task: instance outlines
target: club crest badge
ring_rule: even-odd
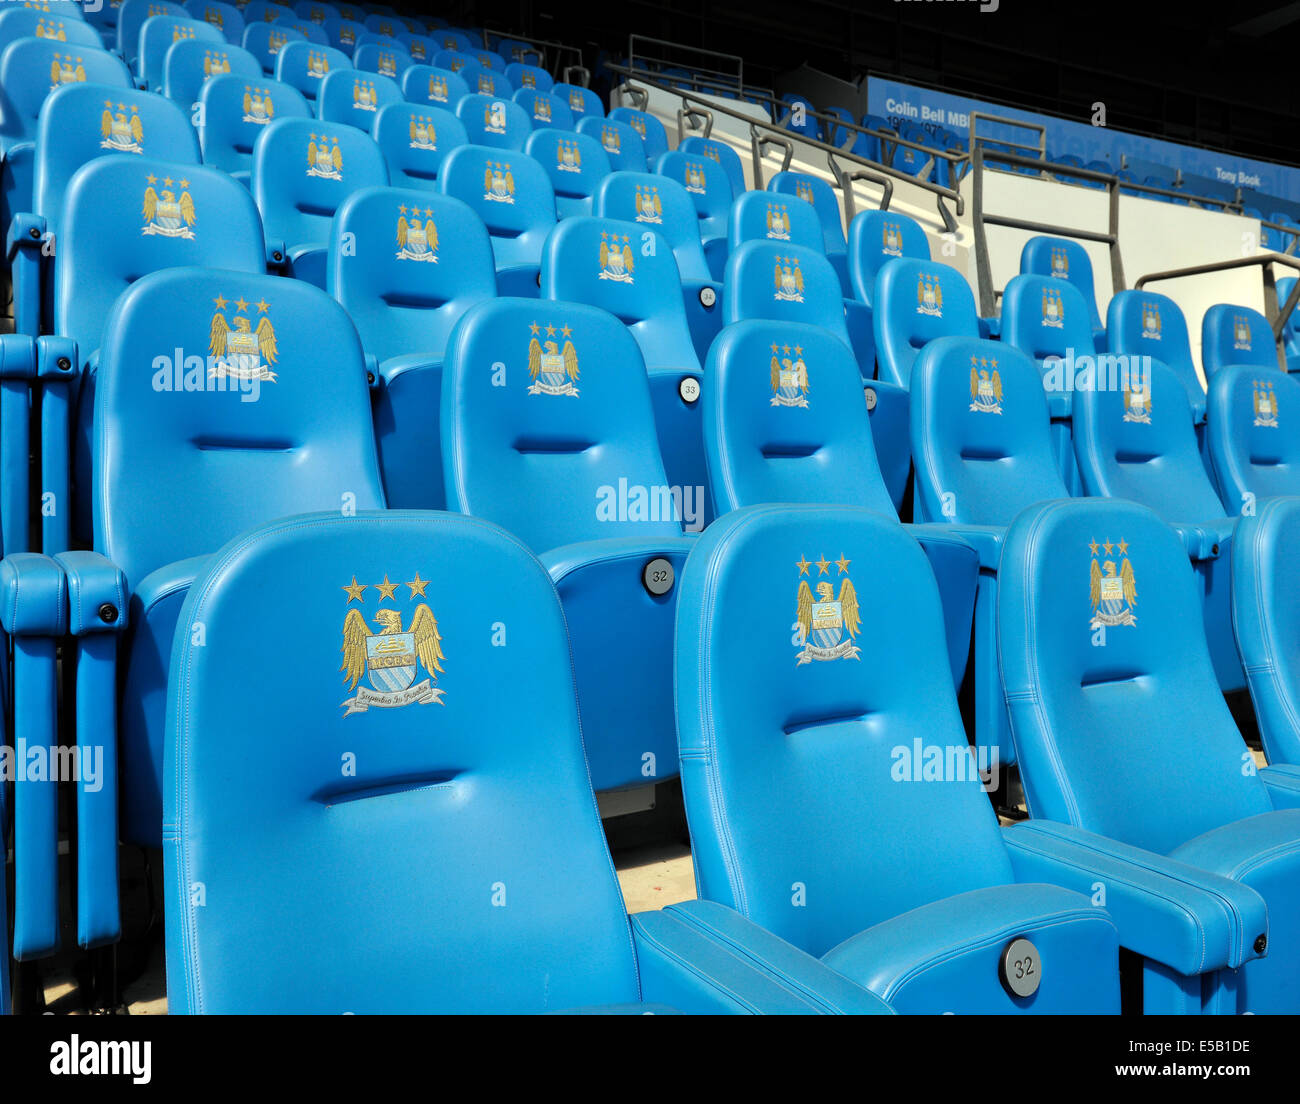
[[[808,371],[802,355],[802,346],[795,345],[791,357],[791,347],[771,344],[770,380],[772,393],[770,405],[775,406],[809,408],[808,396],[809,388]]]
[[[65,84],[86,82],[86,75],[82,57],[55,53],[53,57],[50,73],[51,83],[51,91]]]
[[[172,37],[173,44],[174,42],[193,39],[196,33],[193,28],[181,25],[173,26]]]
[[[1122,420],[1125,422],[1151,425],[1151,396],[1150,379],[1144,380],[1135,372],[1132,377],[1126,380],[1123,392],[1124,410]]]
[[[101,117],[101,148],[121,152],[143,153],[143,132],[137,106],[118,103],[115,110],[111,101],[105,101],[105,108]]]
[[[325,20],[326,14],[323,8],[317,7],[310,7],[308,17],[310,21],[317,24],[323,24]]]
[[[1067,250],[1062,247],[1052,247],[1050,259],[1052,277],[1069,279],[1069,260]]]
[[[812,205],[814,202],[814,194],[812,184],[803,180],[796,182],[796,196]]]
[[[580,394],[575,382],[579,379],[579,367],[577,353],[571,338],[571,330],[567,325],[558,330],[564,346],[555,341],[557,330],[552,324],[542,327],[535,323],[530,324],[529,371],[533,383],[526,389],[529,395],[539,394],[576,397]]]
[[[218,75],[231,73],[231,68],[228,53],[216,51],[205,51],[203,70],[205,78]]]
[[[342,155],[337,138],[331,139],[324,135],[311,134],[307,157],[308,163],[307,176],[342,181]]]
[[[382,21],[379,25],[379,33],[390,38],[394,36],[394,31],[392,23],[387,21]]]
[[[274,108],[269,89],[262,89],[246,85],[243,100],[243,122],[266,125],[274,119]]]
[[[253,305],[258,323],[254,329],[249,313],[250,305],[242,296],[234,301],[235,314],[229,321],[223,313],[230,301],[219,295],[214,301],[216,308],[210,327],[209,353],[210,357],[209,378],[224,377],[236,379],[275,382],[277,378],[273,368],[278,356],[276,336],[269,314],[269,306],[263,298]]]
[[[1279,424],[1278,419],[1278,408],[1273,382],[1265,380],[1256,380],[1254,384],[1253,402],[1254,416],[1254,425],[1258,427],[1277,428]]]
[[[488,162],[485,167],[484,185],[485,189],[484,200],[499,202],[510,204],[514,204],[515,185],[510,163]]]
[[[572,173],[582,173],[582,164],[581,153],[577,142],[561,139],[556,144],[557,170]]]
[[[424,41],[419,38],[413,38],[410,42],[410,52],[412,59],[423,63],[427,58],[427,47]]]
[[[585,105],[583,97],[580,91],[575,88],[569,92],[568,102],[571,110],[578,113],[585,113]]]
[[[407,628],[403,631],[403,613],[396,593],[399,587],[409,588],[408,604],[424,597],[429,580],[421,579],[418,570],[413,581],[393,584],[386,574],[382,583],[360,584],[354,575],[350,584],[343,585],[348,607],[344,617],[341,673],[351,696],[341,703],[347,717],[374,708],[400,708],[412,705],[443,704],[445,691],[433,685],[444,670],[445,655],[438,623],[427,600],[419,602],[410,613]],[[377,608],[369,621],[364,609],[366,589],[378,590]],[[394,604],[390,607],[382,605],[386,600]]]
[[[409,148],[430,151],[437,151],[437,136],[431,116],[411,115],[409,123]]]
[[[1161,340],[1162,330],[1161,318],[1158,303],[1142,303],[1142,337],[1152,340]]]
[[[147,178],[147,185],[144,195],[142,212],[144,223],[142,234],[146,236],[159,235],[193,240],[196,236],[192,228],[197,220],[192,196],[188,190],[189,182],[183,179],[179,182],[179,196],[176,189],[176,183],[170,176],[163,179],[161,189],[156,189],[159,180],[151,174]]]
[[[627,120],[631,126],[635,129],[643,140],[646,138],[646,125],[644,119],[639,116],[633,116]]]
[[[703,165],[696,162],[687,161],[685,171],[685,186],[687,191],[697,194],[707,194],[707,176]]]
[[[438,236],[431,209],[426,207],[423,211],[424,219],[420,219],[421,210],[400,205],[396,232],[398,248],[395,258],[433,263],[437,263]]]
[[[55,41],[65,42],[67,40],[64,22],[51,20],[47,23],[44,18],[38,20],[34,33],[34,37]]]
[[[536,89],[537,84],[536,80],[536,76],[531,70],[526,70],[522,73],[521,80],[521,87],[528,89]]]
[[[789,241],[790,237],[790,221],[788,211],[785,205],[779,205],[769,202],[767,206],[766,219],[766,235],[769,239]]]
[[[804,280],[800,264],[797,258],[785,257],[777,257],[774,275],[775,289],[774,300],[803,303]]]
[[[602,147],[607,153],[617,156],[621,154],[621,136],[616,128],[602,124],[600,140]]]
[[[1127,556],[1128,543],[1121,539],[1117,545],[1108,540],[1100,546],[1094,539],[1089,546],[1091,554],[1090,577],[1090,599],[1093,612],[1089,627],[1094,630],[1103,627],[1131,626],[1137,623],[1133,610],[1137,597],[1134,570]],[[1112,556],[1116,553],[1122,559],[1118,568]]]
[[[634,283],[634,263],[628,235],[620,236],[602,231],[599,253],[600,270],[598,278],[602,280],[609,280],[630,284]]]
[[[534,95],[532,118],[537,121],[548,123],[552,122],[552,106],[549,97],[540,94]]]
[[[356,33],[354,29],[350,27],[345,26],[339,28],[339,33],[340,45],[346,45],[351,46],[355,44]]]
[[[657,186],[636,184],[634,202],[636,214],[635,222],[662,224],[662,205]]]
[[[287,42],[288,38],[287,33],[280,31],[276,31],[271,33],[268,37],[268,53],[271,57],[277,55]]]
[[[972,356],[970,374],[970,411],[1002,415],[1002,384],[996,360]]]
[[[795,666],[817,661],[860,658],[860,650],[854,641],[861,628],[856,590],[848,574],[849,560],[842,554],[839,560],[829,562],[823,554],[817,562],[811,562],[802,556],[796,564],[799,574],[796,601],[796,632],[795,646],[800,648]],[[831,566],[837,567],[836,577],[840,583],[837,596],[831,579],[821,579],[815,582],[815,595],[811,568],[816,567],[818,576],[829,575]]]
[[[451,58],[448,63],[448,68],[455,73],[459,73],[466,63],[466,58]],[[455,49],[454,46],[445,47],[450,50]]]
[[[224,16],[220,9],[209,7],[204,8],[204,21],[223,30],[224,28]]]
[[[1234,339],[1233,348],[1239,350],[1251,350],[1251,330],[1249,320],[1246,316],[1238,315],[1234,317],[1233,329]]]
[[[321,51],[308,51],[306,75],[315,79],[322,79],[327,76],[330,70],[328,57]]]
[[[897,257],[902,256],[902,233],[900,224],[891,222],[883,222],[882,227],[882,253]]]
[[[1059,290],[1044,288],[1042,296],[1042,319],[1043,325],[1054,328],[1064,328],[1064,311],[1063,298]]]
[[[494,77],[491,73],[485,72],[479,74],[477,80],[477,89],[478,93],[486,95],[496,95],[496,82]]]
[[[358,79],[354,81],[353,96],[353,109],[374,112],[378,110],[378,100],[377,91],[373,81]]]
[[[918,303],[917,312],[927,316],[942,317],[942,304],[943,300],[942,287],[938,278],[924,274],[918,279],[917,296]]]
[[[447,103],[449,99],[447,81],[444,76],[435,75],[430,77],[428,88],[428,99],[432,102]]]
[[[484,106],[484,130],[488,133],[503,135],[507,133],[507,126],[506,113],[504,107],[501,103],[489,103]]]

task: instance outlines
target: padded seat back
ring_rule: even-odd
[[[1169,523],[1190,523],[1222,517],[1225,513],[1201,460],[1185,390],[1179,377],[1162,362],[1151,360],[1144,370],[1096,381],[1104,386],[1074,392],[1074,420],[1075,450],[1085,491],[1090,495],[1128,499],[1146,505]]]
[[[723,299],[723,316],[726,323],[755,318],[783,322],[802,322],[822,326],[850,348],[839,281],[829,262],[820,250],[777,241],[749,241],[734,249],[728,258]],[[766,193],[755,193],[765,201]]]
[[[453,332],[444,363],[441,409],[441,436],[448,509],[495,521],[538,552],[581,541],[621,537],[681,537],[658,446],[649,385],[642,353],[627,327],[602,309],[573,303],[504,298],[478,304],[464,315]],[[645,504],[645,517],[607,507],[624,492]],[[555,233],[573,233],[569,222]]]
[[[357,46],[353,55],[353,65],[356,70],[372,73],[397,81],[404,69],[414,64],[409,54],[395,40],[390,43],[365,43]]]
[[[289,247],[306,243],[323,243],[329,239],[333,214],[346,197],[361,188],[388,184],[387,168],[380,149],[366,133],[353,127],[307,119],[291,119],[274,122],[264,130],[254,146],[251,187],[263,219],[268,240],[284,242]]]
[[[223,270],[182,268],[155,273],[138,281],[119,299],[107,324],[95,393],[94,546],[121,567],[133,588],[152,570],[192,556],[209,553],[250,526],[313,509],[383,508],[361,344],[344,310],[320,291],[299,281]]]
[[[400,86],[391,78],[355,69],[334,71],[321,82],[317,104],[317,115],[323,123],[345,124],[369,133],[379,110],[388,104],[405,102]]]
[[[116,45],[122,57],[134,71],[140,52],[140,34],[142,26],[150,18],[160,16],[186,17],[186,11],[182,6],[169,0],[123,0],[117,10],[117,26]]]
[[[464,124],[471,143],[511,150],[522,151],[532,128],[527,113],[517,104],[507,99],[475,93],[460,99],[455,107],[456,113]]]
[[[616,107],[609,110],[608,118],[627,123],[638,133],[644,144],[648,164],[655,166],[659,158],[668,151],[667,134],[661,121],[651,114],[627,107]]]
[[[310,101],[316,101],[324,79],[334,71],[349,69],[353,67],[348,55],[335,48],[305,41],[288,42],[278,54],[276,64],[276,79],[293,87]]]
[[[597,94],[587,87],[568,83],[555,83],[551,89],[551,93],[564,101],[578,123],[585,117],[604,118],[606,113],[604,103]]]
[[[767,505],[734,512],[716,521],[700,538],[683,572],[678,605],[676,687],[686,805],[700,897],[729,905],[817,956],[872,925],[953,894],[1009,883],[1014,879],[992,807],[982,790],[959,715],[945,654],[943,617],[936,581],[923,551],[895,520],[854,506]],[[970,771],[953,781],[907,782],[900,771],[901,758],[919,755],[933,746]]]
[[[612,171],[631,171],[642,173],[648,171],[644,153],[644,146],[637,134],[628,124],[606,118],[602,115],[579,116],[576,128],[579,133],[591,136],[599,141],[609,160]]]
[[[198,101],[203,84],[213,77],[226,74],[238,75],[248,81],[260,81],[262,76],[260,64],[248,51],[223,41],[217,46],[205,39],[193,38],[182,38],[173,43],[166,53],[162,68],[163,76],[160,86],[154,89],[187,110]]]
[[[164,78],[164,63],[168,51],[174,43],[184,40],[200,41],[221,46],[228,45],[222,31],[210,23],[194,19],[184,13],[179,16],[159,15],[150,17],[142,25],[140,33],[140,54],[137,61],[137,76],[142,79],[146,88],[156,92],[162,92]]]
[[[415,103],[427,103],[452,110],[460,100],[469,94],[469,87],[459,75],[449,70],[439,69],[433,66],[415,64],[403,71],[400,81],[404,96],[409,101]]]
[[[24,7],[7,9],[0,14],[0,53],[11,43],[22,38],[32,37],[62,43],[69,47],[83,47],[103,49],[104,43],[95,28],[85,21],[69,14]]]
[[[1221,368],[1212,378],[1208,400],[1211,413],[1208,423],[1209,452],[1226,514],[1232,515],[1253,507],[1256,499],[1286,495],[1300,495],[1300,424],[1295,420],[1300,409],[1300,382],[1289,375],[1242,365]]]
[[[347,310],[360,335],[365,350],[383,360],[403,354],[442,353],[453,325],[471,304],[496,295],[494,260],[486,231],[472,209],[454,197],[396,187],[371,187],[352,193],[340,206],[334,218],[327,276],[330,291]]]
[[[945,336],[979,338],[979,325],[973,293],[964,276],[948,265],[906,257],[892,258],[877,272],[873,302],[873,321],[879,378],[908,388],[913,363],[919,351],[930,341]]]
[[[232,74],[213,78],[203,84],[198,98],[203,110],[204,125],[199,131],[204,163],[231,173],[249,174],[252,164],[252,150],[257,139],[270,123],[278,119],[311,117],[312,111],[306,99],[292,87],[268,79],[251,84],[243,78]]]
[[[1201,595],[1182,541],[1154,512],[1131,501],[1074,500],[1041,505],[1020,515],[1007,534],[999,575],[999,653],[1003,681],[1031,816],[1069,823],[1163,855],[1198,835],[1238,819],[1269,811],[1271,804],[1243,742],[1219,690],[1201,623]],[[1172,378],[1169,387],[1181,396],[1181,385]]]
[[[678,145],[677,149],[685,153],[710,159],[723,169],[731,186],[733,198],[743,195],[747,189],[743,166],[739,156],[731,146],[718,140],[693,135],[682,140]]]
[[[741,194],[732,204],[729,223],[729,242],[732,251],[748,240],[788,242],[824,254],[824,237],[815,212],[807,203],[770,192],[753,191]]]
[[[119,58],[103,50],[92,47],[71,46],[57,40],[31,37],[16,40],[0,52],[0,153],[6,152],[12,145],[34,139],[40,109],[50,93],[63,85],[91,83],[132,90],[133,84],[129,71]]]
[[[1216,304],[1208,309],[1203,317],[1201,355],[1207,383],[1219,368],[1229,365],[1243,364],[1265,369],[1279,370],[1277,347],[1269,321],[1259,312],[1249,308],[1227,304]]]
[[[595,215],[645,224],[664,236],[672,249],[683,281],[710,281],[710,274],[699,233],[698,220],[692,200],[681,185],[656,173],[615,172],[601,181],[592,200]]]
[[[824,238],[824,251],[828,254],[845,254],[847,247],[839,205],[832,186],[822,178],[803,173],[786,171],[775,174],[767,184],[767,191],[796,196],[812,205],[821,226]]]
[[[869,306],[874,303],[876,276],[885,263],[896,257],[908,257],[929,262],[931,258],[929,243],[924,231],[915,220],[904,214],[879,210],[866,210],[857,214],[850,225],[848,245],[848,264],[851,283],[857,299]]]
[[[118,296],[139,278],[159,269],[198,264],[250,273],[264,272],[265,252],[261,221],[248,191],[222,171],[199,165],[173,163],[141,157],[100,157],[75,172],[64,196],[61,236],[54,260],[54,332],[77,340],[84,358],[100,346],[106,320]]]
[[[222,33],[228,43],[235,46],[240,46],[246,24],[241,10],[234,3],[228,3],[223,0],[190,0],[184,6],[186,12],[193,18],[207,22],[217,27]]]
[[[1206,393],[1193,360],[1185,317],[1176,302],[1166,296],[1148,291],[1126,290],[1113,295],[1107,310],[1107,345],[1112,352],[1130,357],[1147,356],[1160,360],[1174,370],[1182,380],[1198,424],[1205,419]]]
[[[242,46],[257,58],[265,75],[271,78],[275,71],[278,53],[284,46],[293,41],[307,41],[307,36],[290,26],[252,20],[248,19],[245,29]]]
[[[683,185],[695,204],[700,226],[700,238],[726,238],[728,231],[728,219],[733,199],[732,187],[723,169],[714,161],[702,155],[691,155],[678,150],[661,155],[654,164],[655,172]]]
[[[555,195],[558,216],[562,218],[591,213],[592,196],[600,181],[610,174],[609,160],[597,139],[569,130],[548,128],[536,130],[529,136],[524,151],[541,164],[550,178]]]
[[[914,505],[917,521],[1007,526],[1020,511],[1039,501],[1070,497],[1054,458],[1048,405],[1037,368],[1025,354],[1002,343],[962,337],[942,337],[928,343],[918,356],[911,372],[910,405],[912,453],[916,470]]]
[[[542,92],[531,89],[522,88],[514,92],[512,99],[525,110],[534,129],[554,128],[570,131],[575,129],[574,117],[564,101],[546,92]]]
[[[862,506],[888,517],[897,517],[879,467],[858,366],[848,348],[822,327],[803,323],[748,320],[726,326],[712,344],[702,386],[705,450],[714,500],[720,513],[755,504],[812,502]]]
[[[1009,281],[1002,296],[1002,340],[1016,347],[1036,361],[1047,380],[1050,366],[1043,363],[1049,358],[1066,358],[1071,351],[1075,358],[1096,356],[1087,305],[1075,285],[1049,277],[1020,274]]]
[[[440,165],[450,151],[468,142],[464,126],[452,112],[429,105],[403,102],[386,104],[376,115],[372,136],[384,154],[391,182],[399,186],[433,190]]]
[[[514,62],[505,66],[504,75],[516,89],[534,90],[544,93],[550,92],[554,84],[552,76],[544,69],[536,65],[520,62]]]

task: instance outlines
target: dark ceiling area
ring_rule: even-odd
[[[494,29],[513,30],[582,47],[589,66],[598,48],[625,53],[630,32],[744,57],[746,83],[777,87],[783,74],[803,64],[854,82],[870,72],[1074,119],[1089,120],[1094,102],[1105,103],[1108,126],[1275,161],[1300,164],[1300,3],[1235,0],[1229,4],[997,0],[996,10],[983,11],[979,0],[747,0],[614,0],[598,5],[502,0],[486,3],[467,1],[423,9]]]

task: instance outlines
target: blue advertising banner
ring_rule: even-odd
[[[941,127],[968,138],[971,111],[980,111],[1045,126],[1047,149],[1052,156],[1074,155],[1084,162],[1105,162],[1115,171],[1126,161],[1137,173],[1139,180],[1159,166],[1200,177],[1219,183],[1226,195],[1238,186],[1261,195],[1243,197],[1248,207],[1276,196],[1291,204],[1300,203],[1300,169],[1132,134],[1083,121],[1073,121],[916,86],[892,79],[870,76],[867,89],[868,112],[896,121],[908,120],[933,132]],[[979,134],[993,139],[1030,140],[1025,130],[981,122]]]

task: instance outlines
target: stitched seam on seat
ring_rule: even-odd
[[[715,990],[726,995],[743,1007],[751,1014],[757,1015],[760,1011],[748,1000],[743,998],[731,988],[723,984],[711,975],[703,973],[690,961],[686,959],[649,934],[642,927],[641,934],[642,939],[666,958],[678,965],[683,971],[689,973]]]

